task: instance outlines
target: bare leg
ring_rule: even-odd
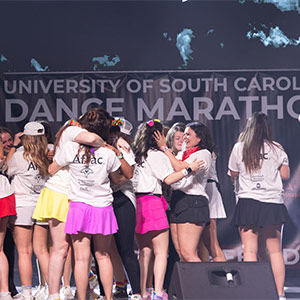
[[[33,226],[23,226],[15,225],[12,230],[14,239],[18,253],[18,264],[21,282],[22,286],[32,286],[32,242]]]
[[[8,216],[6,217],[0,218],[0,292],[8,292],[8,274],[9,270],[8,267],[8,262],[3,250],[3,245],[9,217]]]
[[[203,236],[205,231],[206,231],[206,226],[205,228],[199,242],[198,249],[198,254],[202,262],[209,262],[209,252],[203,240]]]
[[[72,250],[71,246],[68,251],[67,257],[64,265],[63,274],[63,286],[70,286],[71,275],[72,273]]]
[[[225,262],[226,260],[225,256],[221,248],[220,247],[217,236],[217,231],[216,220],[214,219],[210,219],[210,225],[205,227],[203,232],[202,234],[203,240],[213,259],[213,261]]]
[[[41,278],[45,279],[46,282],[48,282],[48,273],[49,263],[50,257],[48,249],[48,238],[49,228],[47,225],[43,226],[39,225],[34,225],[33,236],[33,249],[36,256],[38,260],[38,264],[40,268],[41,272]],[[42,286],[42,279],[40,282]]]
[[[148,274],[150,259],[151,261],[152,249],[152,242],[150,236],[146,234],[136,234],[137,241],[139,248],[139,254],[140,274],[141,294],[142,296],[146,296],[147,294],[146,286]]]
[[[154,287],[154,291],[159,294],[162,292],[163,288],[164,279],[167,265],[168,247],[169,243],[169,233],[168,229],[167,229],[155,232],[149,232],[153,234],[152,236],[152,240],[154,255],[154,278],[155,282]]]
[[[257,261],[258,238],[258,230],[249,226],[240,226],[239,229],[242,242],[244,248],[243,251],[243,257],[244,255],[243,261]]]
[[[202,232],[204,227],[204,223],[201,223],[200,225],[188,223],[185,223],[181,224],[177,224],[177,230],[179,245],[180,252],[183,259],[183,261],[190,262],[199,262],[201,261],[198,255],[198,251],[197,251],[200,238]]]
[[[64,232],[65,227],[65,223],[59,221],[55,219],[49,219],[49,226],[53,244],[49,264],[49,280],[48,284],[49,290],[49,294],[59,294],[60,287],[60,283],[63,271],[64,264],[66,259],[69,247],[69,244],[67,236]]]
[[[113,268],[109,252],[112,235],[107,235],[95,234],[97,235],[93,235],[95,254],[99,267],[101,281],[103,285],[104,291],[106,298],[106,300],[111,300],[113,299],[112,295],[113,279]]]
[[[277,289],[278,295],[284,295],[285,268],[284,260],[281,249],[281,225],[272,225],[274,226],[269,226],[262,229],[266,238],[266,246],[268,250],[270,256],[270,260],[273,273]]]
[[[87,291],[88,283],[89,266],[90,256],[90,245],[91,235],[81,232],[76,235],[72,235],[72,241],[73,245],[75,262],[74,271],[78,300],[85,300]]]
[[[114,277],[116,282],[125,282],[127,279],[124,270],[122,262],[118,251],[116,245],[115,240],[113,237],[112,240],[109,252],[110,254],[113,266],[114,273]]]
[[[172,239],[174,246],[179,257],[180,261],[183,261],[183,256],[182,258],[179,246],[178,235],[177,230],[178,232],[177,226],[178,225],[173,223],[169,225],[171,226],[170,227]]]

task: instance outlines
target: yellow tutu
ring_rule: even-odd
[[[69,207],[69,203],[68,196],[65,194],[55,192],[45,187],[42,191],[38,199],[38,201],[32,217],[38,221],[46,222],[53,218],[65,223]]]

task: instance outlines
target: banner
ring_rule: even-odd
[[[29,121],[45,119],[50,123],[54,134],[66,120],[76,118],[92,107],[100,106],[104,108],[114,117],[125,117],[136,127],[142,122],[154,118],[160,119],[164,124],[169,126],[178,121],[184,122],[199,121],[207,125],[211,132],[215,142],[218,156],[217,167],[224,203],[228,218],[218,221],[218,232],[221,245],[228,259],[242,260],[242,254],[239,235],[236,229],[231,226],[230,222],[235,205],[235,198],[230,179],[227,175],[227,164],[231,150],[250,115],[257,110],[267,114],[270,119],[274,140],[282,144],[289,156],[291,172],[290,180],[285,183],[285,200],[291,219],[285,227],[283,237],[283,251],[286,265],[288,269],[300,270],[299,254],[300,250],[300,159],[299,126],[298,118],[300,111],[300,77],[298,71],[186,71],[170,72],[115,72],[93,73],[9,73],[1,75],[0,84],[1,125],[9,128],[15,133],[22,131],[24,125]]]

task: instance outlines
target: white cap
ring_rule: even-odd
[[[120,120],[119,124],[117,126],[121,127],[120,128],[120,132],[121,132],[127,135],[130,135],[132,131],[133,127],[133,125],[127,120],[123,118],[120,118],[116,117],[113,119],[118,120]]]
[[[37,122],[29,122],[24,126],[24,130],[22,135],[21,136],[25,135],[34,136],[44,135],[45,134],[45,130],[43,125],[41,123]]]

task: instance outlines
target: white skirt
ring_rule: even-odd
[[[221,194],[220,193],[215,182],[207,182],[206,188],[206,192],[209,198],[208,205],[209,207],[210,219],[217,219],[226,218],[227,216],[224,207]]]

